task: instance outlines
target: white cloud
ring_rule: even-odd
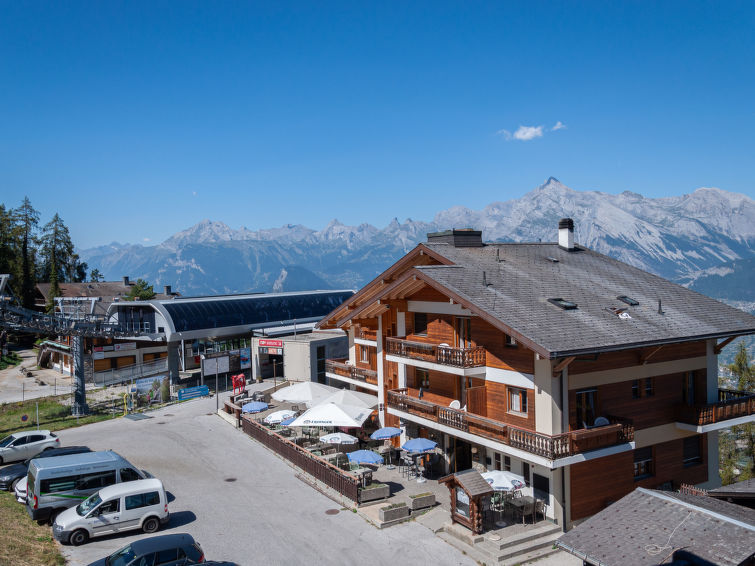
[[[197,195],[197,191],[193,191],[192,194],[192,195],[196,197]]]
[[[543,135],[543,126],[520,126],[513,134],[507,130],[500,130],[496,133],[504,136],[506,140],[512,140],[527,141],[544,136]]]
[[[144,242],[148,242],[151,241],[151,238],[146,237],[144,238],[143,239]]]
[[[551,131],[556,131],[561,129],[565,129],[568,127],[560,121],[556,121],[558,122],[551,128]]]

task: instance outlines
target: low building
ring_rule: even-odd
[[[446,469],[451,472],[472,468],[510,470],[521,475],[547,505],[547,515],[565,529],[590,516],[639,487],[668,489],[686,483],[710,488],[718,485],[718,429],[755,420],[755,394],[718,388],[718,353],[735,338],[755,333],[755,317],[575,243],[573,222],[566,218],[559,223],[557,243],[484,243],[478,230],[436,232],[325,317],[318,328],[341,328],[349,334],[349,356],[326,362],[329,379],[378,395],[381,425],[402,427],[405,437],[427,436],[444,450]]]

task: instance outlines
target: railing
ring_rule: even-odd
[[[359,381],[372,384],[377,386],[377,372],[373,370],[358,367],[347,363],[343,360],[328,359],[325,364],[326,372]]]
[[[419,342],[409,341],[404,339],[388,337],[386,341],[386,350],[387,354],[399,356],[417,360],[432,362],[445,365],[463,368],[485,366],[485,351],[484,347],[466,348],[456,348],[448,346]]]
[[[134,379],[151,376],[168,371],[168,358],[164,357],[152,361],[140,364],[135,364],[103,371],[94,372],[91,380],[95,385],[102,386],[125,382]]]
[[[634,437],[634,429],[630,420],[608,417],[611,424],[604,426],[578,430],[552,436],[520,428],[473,413],[441,405],[411,396],[413,390],[405,388],[388,391],[387,402],[388,407],[421,417],[451,428],[506,444],[515,448],[550,459],[556,459],[586,452],[600,448],[631,442]]]
[[[676,420],[683,423],[700,426],[722,422],[728,420],[755,414],[755,393],[751,392],[723,389],[718,389],[718,403],[693,406],[681,405],[677,406]]]
[[[303,471],[355,503],[359,502],[359,478],[310,453],[305,449],[286,439],[276,434],[247,416],[241,417],[242,425],[242,430],[247,434]]]

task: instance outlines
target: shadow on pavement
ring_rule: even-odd
[[[180,527],[195,521],[197,518],[195,514],[191,511],[187,511],[171,512],[169,523],[167,525],[168,528]]]

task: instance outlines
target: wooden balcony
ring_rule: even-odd
[[[356,337],[364,340],[375,341],[377,340],[377,330],[368,328],[363,328],[361,326],[356,334]]]
[[[445,345],[440,345],[406,340],[401,338],[388,337],[385,342],[386,354],[461,368],[468,368],[485,366],[486,354],[484,347],[466,348],[456,348]]]
[[[613,417],[609,417],[611,424],[604,426],[577,430],[562,434],[550,436],[510,425],[470,412],[455,409],[416,397],[413,390],[404,388],[389,391],[387,399],[388,407],[426,419],[448,427],[499,442],[527,452],[553,460],[625,443],[630,442],[634,439],[634,429],[631,422]]]
[[[373,385],[377,385],[378,381],[377,372],[373,370],[362,368],[346,363],[346,359],[327,359],[325,366],[326,372]]]
[[[705,426],[755,414],[755,393],[725,389],[718,389],[718,403],[692,406],[682,405],[677,406],[676,417],[677,422],[698,426]]]

